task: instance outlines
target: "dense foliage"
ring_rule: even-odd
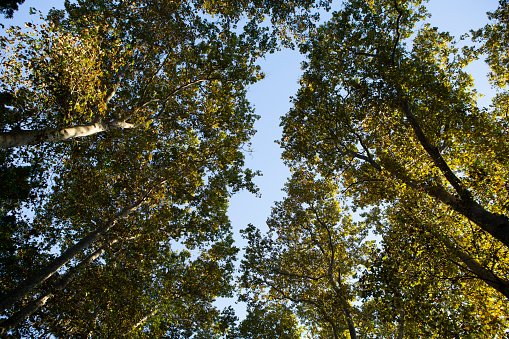
[[[12,18],[15,11],[18,10],[19,5],[23,4],[25,0],[3,0],[0,4],[0,13],[2,13],[3,14],[5,18]]]
[[[293,101],[293,108],[282,118],[284,158],[294,173],[287,187],[288,198],[275,206],[268,222],[270,233],[264,236],[252,227],[245,230],[249,244],[243,264],[242,285],[258,298],[265,300],[281,299],[294,305],[300,318],[318,338],[386,338],[500,338],[507,334],[509,283],[508,152],[507,94],[504,90],[507,73],[507,3],[502,0],[496,12],[489,14],[494,23],[470,34],[481,46],[459,48],[451,35],[421,22],[427,15],[421,1],[364,1],[350,0],[326,23],[320,26],[299,48],[307,57],[299,91]],[[498,92],[489,108],[478,107],[472,79],[464,68],[480,56],[484,52],[492,69],[490,77]],[[369,248],[370,242],[364,239],[368,231],[378,239],[377,246]],[[349,221],[350,214],[356,212],[357,223]]]
[[[329,7],[329,1],[298,0],[291,3],[267,0],[236,1],[202,0],[81,0],[65,3],[65,10],[51,10],[42,24],[8,28],[0,40],[0,183],[0,303],[2,314],[0,334],[20,338],[289,338],[503,338],[509,330],[509,217],[508,73],[508,4],[501,0],[486,27],[470,32],[471,46],[434,27],[422,23],[428,14],[421,0],[347,0],[329,21],[315,28],[318,10]],[[246,97],[249,86],[264,78],[257,60],[281,48],[294,46],[306,56],[299,90],[282,122],[283,159],[293,172],[284,188],[285,198],[275,204],[267,222],[268,234],[251,225],[241,232],[247,241],[235,289],[235,264],[237,253],[227,212],[230,196],[241,189],[258,192],[252,180],[258,173],[244,167],[244,157],[257,117]],[[497,92],[490,107],[479,107],[472,79],[464,67],[483,57],[491,68],[489,77]],[[215,298],[236,296],[248,303],[247,317],[239,322],[232,308],[217,309]]]
[[[5,152],[2,182],[9,188],[2,199],[2,260],[1,305],[4,318],[0,331],[19,337],[157,337],[222,336],[234,325],[232,312],[221,313],[213,304],[216,298],[233,296],[232,277],[236,253],[226,212],[229,196],[241,189],[257,192],[251,180],[256,173],[244,167],[244,150],[254,132],[253,123],[257,118],[246,99],[246,87],[263,77],[255,61],[284,41],[288,45],[314,18],[311,8],[328,2],[300,1],[291,6],[269,1],[239,2],[230,5],[216,1],[85,1],[65,3],[65,10],[52,10],[41,25],[27,24],[26,28],[10,27],[0,41],[2,50],[1,71],[2,112],[0,143]],[[269,13],[273,25],[260,24]],[[42,175],[47,181],[36,181]]]

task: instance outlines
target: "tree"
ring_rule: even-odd
[[[497,261],[501,268],[506,266],[509,241],[509,220],[507,216],[508,193],[506,186],[508,176],[507,135],[504,96],[497,96],[491,109],[479,109],[476,105],[477,94],[472,88],[472,78],[462,69],[477,56],[470,47],[460,53],[451,36],[427,25],[414,31],[415,24],[426,15],[420,1],[383,1],[375,4],[363,1],[349,1],[330,21],[319,28],[306,43],[301,45],[301,51],[308,54],[300,89],[292,109],[283,119],[284,135],[281,143],[285,149],[284,156],[290,164],[304,163],[324,176],[338,176],[346,194],[356,208],[396,206],[405,201],[416,201],[417,206],[426,206],[429,210],[426,217],[441,215],[446,225],[437,229],[451,256],[460,258],[466,266],[472,264],[488,275],[491,271],[499,287],[492,286],[507,296],[507,272],[481,264],[481,257],[489,257],[489,249],[504,247]],[[475,257],[462,250],[473,238],[479,250]],[[411,47],[405,44],[412,36]]]
[[[33,318],[32,323],[40,332],[63,338],[74,337],[85,337],[91,334],[97,338],[119,337],[150,338],[167,336],[169,329],[183,331],[189,338],[192,333],[206,332],[215,333],[218,337],[229,328],[215,328],[215,323],[220,317],[220,313],[212,304],[216,297],[231,295],[231,276],[233,272],[233,261],[237,250],[232,245],[233,241],[230,236],[223,242],[219,241],[207,247],[202,245],[202,252],[195,260],[188,250],[174,250],[168,240],[154,234],[148,234],[150,241],[139,239],[114,245],[111,252],[106,252],[101,261],[87,267],[59,299]]]
[[[423,338],[494,337],[503,336],[507,328],[505,320],[509,313],[505,299],[479,279],[451,254],[430,218],[423,218],[418,210],[387,208],[385,217],[377,208],[370,211],[361,222],[353,222],[349,213],[340,210],[340,191],[333,178],[313,178],[313,174],[297,168],[286,187],[287,197],[276,205],[268,221],[269,233],[264,236],[252,226],[244,231],[249,242],[242,265],[242,284],[245,299],[261,304],[277,302],[290,304],[295,317],[306,326],[306,332],[317,338],[337,338],[343,336],[353,338]],[[382,235],[382,240],[375,246],[373,241],[365,241],[369,231]],[[404,201],[410,206],[412,201]],[[262,328],[259,333],[266,333]],[[462,249],[455,248],[456,253]]]
[[[10,115],[4,117],[4,132],[1,137],[3,148],[52,141],[57,141],[116,129],[153,128],[164,120],[173,118],[173,112],[185,111],[190,102],[200,100],[202,90],[212,82],[228,82],[233,90],[242,91],[244,86],[260,78],[253,63],[256,51],[248,43],[246,35],[240,37],[213,23],[209,23],[194,14],[195,9],[191,6],[172,5],[168,8],[159,8],[159,12],[180,19],[168,18],[150,12],[146,13],[142,4],[135,8],[129,8],[130,16],[114,15],[118,19],[113,23],[107,21],[112,12],[127,12],[126,3],[116,4],[112,3],[83,5],[86,10],[76,5],[68,5],[71,17],[66,20],[61,12],[52,13],[52,21],[45,27],[35,29],[35,36],[23,33],[18,29],[11,28],[12,39],[3,38],[2,47],[12,51],[3,61],[2,87],[5,92],[13,93],[15,103]],[[154,35],[147,25],[161,26],[161,32],[179,32],[178,36],[171,34]]]
[[[185,108],[185,104],[195,99],[199,90],[209,82],[220,81],[229,83],[240,92],[244,86],[260,79],[261,75],[254,63],[255,59],[276,48],[276,35],[287,37],[292,33],[304,30],[315,17],[310,12],[314,6],[327,6],[329,1],[300,0],[291,6],[284,6],[277,2],[262,0],[237,3],[228,6],[216,1],[164,1],[160,2],[88,1],[83,0],[75,4],[67,3],[67,14],[61,11],[52,11],[48,27],[36,28],[35,37],[15,29],[10,30],[11,38],[2,38],[1,47],[13,51],[3,59],[2,90],[11,93],[16,98],[11,117],[4,117],[3,127],[6,131],[0,134],[0,147],[4,148],[55,141],[61,141],[116,129],[153,128],[157,123],[171,118],[171,113]],[[246,12],[252,19],[239,36],[231,31]],[[278,29],[272,34],[258,25],[268,13]],[[204,14],[219,15],[222,19],[211,22],[203,18]],[[294,8],[304,9],[300,14]],[[156,33],[152,27],[159,27]]]
[[[246,317],[240,324],[238,328],[238,333],[235,334],[234,338],[243,339],[266,339],[270,338],[287,339],[300,339],[302,331],[296,320],[296,318],[292,311],[284,304],[270,303],[263,306],[256,304],[249,304]]]
[[[285,189],[288,195],[282,202],[276,204],[268,221],[269,235],[261,237],[260,231],[251,226],[244,231],[249,243],[241,266],[243,274],[241,282],[248,294],[255,293],[254,300],[266,298],[290,302],[298,309],[297,313],[318,338],[339,338],[348,334],[351,339],[357,338],[355,319],[356,310],[352,303],[356,300],[357,291],[352,288],[351,282],[357,275],[357,268],[365,263],[370,245],[363,240],[367,234],[367,229],[353,222],[350,216],[341,212],[336,197],[335,185],[327,180],[317,180],[309,173],[303,170],[296,170]],[[262,293],[267,288],[266,295]]]
[[[33,277],[18,281],[18,287],[7,291],[2,300],[3,309],[16,312],[2,324],[4,331],[13,327],[67,287],[68,283],[82,272],[85,267],[114,244],[156,230],[169,240],[174,233],[177,240],[182,236],[181,230],[196,233],[195,242],[202,243],[228,231],[229,224],[225,214],[228,196],[234,191],[250,185],[251,171],[243,169],[243,156],[240,149],[253,133],[252,126],[255,119],[243,95],[246,82],[240,79],[243,65],[238,65],[237,76],[230,79],[204,79],[205,84],[191,89],[193,83],[178,89],[188,94],[164,107],[174,112],[169,120],[158,122],[150,128],[140,128],[132,133],[110,133],[106,136],[96,135],[85,142],[65,143],[43,151],[46,161],[51,163],[57,156],[62,162],[52,168],[54,179],[52,193],[43,208],[39,209],[32,228],[41,232],[32,235],[47,247],[61,247],[62,254],[28,270]],[[62,26],[53,26],[41,33],[46,40],[32,40],[29,36],[19,35],[31,44],[43,48],[41,41],[53,41],[49,52],[25,48],[22,43],[14,48],[36,56],[30,60],[39,62],[31,78],[44,89],[34,88],[33,97],[19,99],[18,91],[9,91],[16,100],[21,100],[23,106],[34,104],[49,109],[41,115],[24,115],[15,107],[9,109],[8,124],[38,123],[51,123],[43,119],[44,114],[56,114],[53,119],[83,119],[82,110],[76,108],[101,99],[99,80],[100,59],[94,59],[106,46],[115,48],[115,44],[100,46],[97,42],[97,32],[83,35],[83,39],[74,37],[81,34],[79,30],[63,32]],[[161,61],[160,50],[148,56],[153,57],[152,66],[133,72],[128,84],[136,89],[157,94],[170,84],[160,79],[155,84],[142,76],[154,77]],[[202,52],[219,53],[204,41],[200,41],[185,48],[197,60],[206,59]],[[216,25],[196,21],[197,28],[189,28],[204,33],[192,41],[205,40],[205,34],[215,41]],[[15,305],[24,296],[34,296],[29,310]],[[140,53],[153,41],[148,38],[134,46]],[[173,208],[181,209],[182,224],[167,218],[174,217]],[[76,84],[70,81],[84,71],[94,78],[83,78]],[[117,92],[129,100],[135,93],[122,89]],[[46,78],[52,71],[65,72],[58,79]],[[193,70],[180,67],[182,74],[192,77]],[[232,34],[232,48],[241,41]],[[171,46],[160,42],[167,52],[173,52]],[[80,68],[89,61],[93,64],[88,68]],[[145,219],[150,219],[152,224],[140,223]],[[227,61],[228,52],[224,50],[223,57]],[[249,75],[248,83],[257,77]],[[42,55],[56,57],[38,59]],[[242,52],[242,58],[251,58]],[[65,274],[60,280],[57,273]],[[85,40],[92,45],[81,44]],[[132,105],[125,101],[126,108]],[[112,58],[104,62],[115,62]]]
[[[244,167],[242,148],[248,144],[256,118],[245,97],[246,86],[262,78],[255,60],[276,47],[274,34],[285,36],[284,29],[299,31],[312,18],[308,12],[315,2],[302,0],[295,4],[307,10],[298,15],[293,7],[270,1],[246,2],[228,6],[216,1],[169,2],[82,1],[66,4],[66,11],[52,11],[45,26],[26,25],[33,31],[25,34],[20,28],[10,28],[10,36],[1,38],[2,48],[9,51],[2,58],[2,90],[10,99],[2,117],[2,147],[17,147],[20,162],[40,157],[51,180],[47,197],[40,206],[34,206],[35,218],[29,227],[31,239],[47,250],[30,254],[37,265],[27,268],[24,276],[5,284],[4,294],[0,300],[6,318],[0,325],[2,333],[14,331],[19,334],[36,333],[47,336],[89,335],[85,330],[107,336],[118,331],[145,336],[155,333],[176,338],[189,335],[202,315],[207,318],[196,337],[226,333],[231,317],[229,313],[219,314],[211,304],[216,296],[228,295],[234,249],[229,241],[230,225],[226,213],[229,196],[241,188],[256,192],[251,180],[255,173]],[[181,285],[193,292],[184,298],[165,299],[158,288],[173,281],[163,272],[174,264],[174,270],[188,279]],[[119,303],[115,291],[132,277],[143,286],[130,296],[128,302]],[[178,261],[169,246],[179,242],[190,250],[201,251],[205,257],[195,261],[184,255]],[[277,34],[257,25],[271,11],[273,22],[283,25]],[[244,11],[253,17],[240,34],[232,31]],[[75,302],[94,312],[62,319],[62,315],[71,314]],[[218,287],[200,295],[195,288],[206,282],[217,282]],[[145,251],[158,259],[148,266],[140,259]],[[103,291],[109,304],[93,298]],[[74,283],[90,293],[90,297],[73,288]],[[130,264],[136,272],[116,269]],[[124,311],[135,316],[127,319],[121,315]],[[26,252],[26,246],[19,246],[18,253]],[[214,14],[214,18],[206,18],[205,14]]]
[[[489,65],[491,69],[491,73],[489,75],[490,79],[495,86],[502,88],[509,82],[509,74],[507,70],[509,63],[509,52],[507,48],[507,43],[509,40],[509,34],[507,29],[509,25],[508,16],[509,18],[509,6],[506,0],[500,0],[498,9],[492,13],[488,13],[488,18],[494,22],[487,25],[482,29],[472,32],[473,38],[484,43],[480,50],[487,55],[486,61]]]
[[[369,268],[361,276],[359,287],[362,291],[362,303],[359,322],[363,337],[372,338],[392,336],[396,337],[397,332],[402,333],[401,338],[417,338],[428,337],[447,338],[470,337],[474,338],[503,336],[507,328],[505,320],[508,313],[506,298],[487,285],[485,280],[479,279],[479,275],[459,259],[463,256],[470,256],[472,261],[481,263],[485,267],[495,267],[501,263],[479,255],[497,252],[464,247],[443,236],[443,229],[451,222],[438,214],[431,214],[427,207],[411,208],[415,201],[404,202],[406,208],[388,209],[385,214],[372,212],[366,223],[376,225],[376,233],[383,237],[377,251],[372,253]],[[430,206],[433,201],[429,199]]]
[[[3,14],[5,18],[12,18],[13,16],[14,11],[18,10],[18,6],[24,3],[25,0],[3,0],[0,4],[0,13],[2,13]]]

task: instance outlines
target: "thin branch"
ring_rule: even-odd
[[[282,270],[276,268],[272,268],[269,270],[273,273],[290,277],[305,279],[313,280],[314,281],[318,281],[324,278],[327,278],[327,276],[323,275],[316,277],[311,276],[302,274],[299,274]]]
[[[368,162],[379,171],[381,171],[381,166],[378,165],[375,161],[369,149],[365,144],[363,140],[358,133],[353,130],[353,128],[352,127],[352,131],[354,135],[355,135],[362,147],[366,153],[367,158],[369,159]]]
[[[356,51],[352,48],[350,47],[346,47],[347,50],[356,56],[376,57],[378,57],[378,55],[376,54],[364,52],[360,52]],[[337,57],[336,59],[338,59]]]
[[[338,142],[336,147],[338,152],[341,156],[348,155],[349,155],[355,158],[363,161],[368,163],[378,171],[382,171],[382,167],[372,159],[369,158],[369,157],[354,151],[348,148],[344,145]],[[339,147],[340,147],[344,148],[343,149],[342,151]]]
[[[395,7],[397,12],[398,12],[398,16],[396,24],[396,37],[394,43],[393,49],[391,55],[391,61],[392,65],[395,65],[395,60],[394,60],[397,47],[399,43],[400,37],[400,32],[399,27],[401,18],[403,14],[398,5],[398,0],[394,0]]]
[[[162,60],[159,66],[147,82],[145,86],[141,92],[141,98],[143,98],[149,86],[153,81],[157,75],[162,69],[164,66],[170,55],[171,54],[167,53],[164,59],[165,60]]]
[[[126,71],[127,71],[128,67],[129,66],[125,65],[120,68],[115,75],[113,88],[107,93],[104,99],[104,104],[106,108],[109,104],[109,103],[116,93],[118,89],[120,86],[120,82]]]

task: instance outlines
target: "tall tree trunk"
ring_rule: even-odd
[[[430,189],[427,193],[448,205],[461,214],[476,224],[508,247],[509,247],[509,219],[507,216],[490,212],[474,200],[471,193],[463,184],[450,168],[443,157],[442,157],[438,148],[432,145],[425,134],[413,113],[409,104],[405,99],[402,103],[402,109],[421,145],[428,154],[434,163],[440,170],[447,180],[458,194],[458,198],[452,196],[446,192],[435,192],[438,194],[434,194]],[[401,89],[399,89],[398,93],[401,93]]]
[[[35,274],[27,279],[22,283],[12,290],[3,295],[0,299],[0,312],[3,312],[11,307],[17,302],[21,300],[24,296],[30,293],[39,285],[49,278],[68,262],[85,249],[94,243],[113,227],[118,221],[126,217],[136,210],[145,202],[147,195],[151,193],[151,189],[139,200],[131,206],[124,209],[115,215],[112,220],[108,221],[104,226],[99,228],[82,239],[59,256]]]
[[[104,253],[108,247],[117,242],[118,242],[118,239],[114,239],[102,246],[91,254],[76,266],[72,268],[60,279],[56,283],[51,290],[38,297],[38,298],[30,302],[7,319],[0,323],[0,336],[4,335],[11,329],[42,307],[59,292],[63,290],[76,276],[80,271]]]
[[[137,125],[131,124],[121,120],[113,120],[108,122],[99,121],[88,124],[57,129],[29,130],[15,130],[0,133],[0,149],[6,149],[8,148],[49,142],[62,141],[78,137],[83,137],[110,130],[123,128],[128,129],[137,127]]]

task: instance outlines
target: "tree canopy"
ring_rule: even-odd
[[[366,263],[355,270],[360,281],[350,280],[356,287],[356,297],[350,301],[356,332],[350,330],[350,336],[414,338],[427,337],[502,337],[507,329],[503,319],[507,318],[509,221],[507,214],[507,145],[505,76],[506,46],[502,43],[507,25],[507,4],[502,0],[498,9],[489,15],[496,22],[470,34],[482,47],[470,46],[460,47],[451,35],[421,22],[428,15],[421,1],[346,1],[331,20],[318,27],[299,48],[306,56],[300,89],[293,101],[293,108],[282,118],[283,136],[281,142],[284,160],[297,173],[303,168],[321,181],[337,183],[334,195],[366,222],[362,228],[377,235],[380,240],[377,247],[369,252]],[[292,280],[296,269],[285,258],[279,265],[280,272],[254,263],[264,256],[255,250],[261,244],[259,240],[248,247],[258,255],[247,256],[249,265],[264,267],[259,272],[247,265],[243,275],[251,277],[252,284],[268,290],[268,298],[274,294],[300,305],[307,301],[285,291],[303,283]],[[489,108],[477,107],[478,94],[465,67],[480,57],[485,52],[492,71],[490,79],[499,90]],[[289,230],[264,240],[280,259],[285,252],[278,245],[297,232],[296,225]],[[333,328],[332,321],[323,318],[312,325],[332,332],[324,337],[340,338],[343,333]],[[349,231],[356,229],[347,223],[336,222],[330,229]],[[298,201],[309,208],[314,205],[305,200],[313,189],[308,189]],[[285,289],[274,284],[274,274],[285,282]],[[250,229],[248,238],[252,243],[258,236]],[[274,218],[283,220],[276,208],[269,222]],[[311,263],[312,272],[326,265]],[[297,217],[299,208],[290,208],[293,217]],[[356,249],[355,242],[342,245]],[[314,306],[312,311],[315,315],[320,307]],[[332,299],[339,303],[343,296]],[[304,277],[318,280],[319,276]],[[295,244],[284,248],[297,248]]]
[[[4,188],[0,191],[0,336],[52,338],[328,338],[502,338],[509,332],[509,228],[508,60],[508,4],[501,0],[484,28],[473,30],[459,40],[424,21],[428,15],[423,0],[345,0],[329,21],[316,26],[320,10],[329,9],[330,1],[298,0],[290,3],[266,0],[224,2],[215,0],[163,1],[80,0],[66,3],[64,10],[51,10],[41,23],[8,28],[0,40],[0,179]],[[258,117],[247,98],[249,87],[264,77],[258,61],[270,53],[296,46],[305,57],[300,87],[292,101],[292,108],[281,118],[283,159],[293,173],[282,191],[287,195],[273,206],[266,234],[251,224],[241,232],[247,243],[237,271],[237,249],[227,212],[230,198],[241,189],[258,194],[253,180],[259,173],[246,167],[244,161]],[[465,67],[483,58],[492,70],[488,77],[497,91],[489,107],[478,107],[478,94]],[[246,319],[238,319],[231,307],[220,310],[214,302],[220,297],[237,297],[248,305]]]
[[[232,316],[215,309],[214,299],[232,295],[233,262],[237,251],[233,244],[230,223],[226,214],[229,196],[241,189],[257,192],[251,179],[257,174],[244,166],[243,148],[248,148],[256,117],[246,98],[247,86],[263,78],[255,61],[300,30],[312,17],[309,9],[315,2],[301,1],[293,8],[270,2],[240,3],[229,6],[213,1],[138,1],[81,1],[74,3],[66,2],[66,10],[52,10],[42,25],[27,24],[27,30],[12,26],[0,40],[3,49],[1,80],[2,103],[1,142],[3,148],[16,148],[16,156],[5,161],[5,165],[18,170],[10,174],[9,180],[26,181],[18,163],[33,163],[49,180],[45,189],[27,204],[33,216],[6,230],[1,305],[4,318],[0,331],[18,336],[58,337],[163,336],[220,336],[228,331]],[[273,25],[265,28],[259,24],[271,12]],[[244,27],[235,29],[238,22],[248,15],[249,19]],[[19,204],[11,205],[14,214]]]
[[[19,6],[25,2],[25,0],[3,0],[0,4],[0,13],[2,13],[3,14],[5,18],[12,18],[15,11],[17,11]]]

